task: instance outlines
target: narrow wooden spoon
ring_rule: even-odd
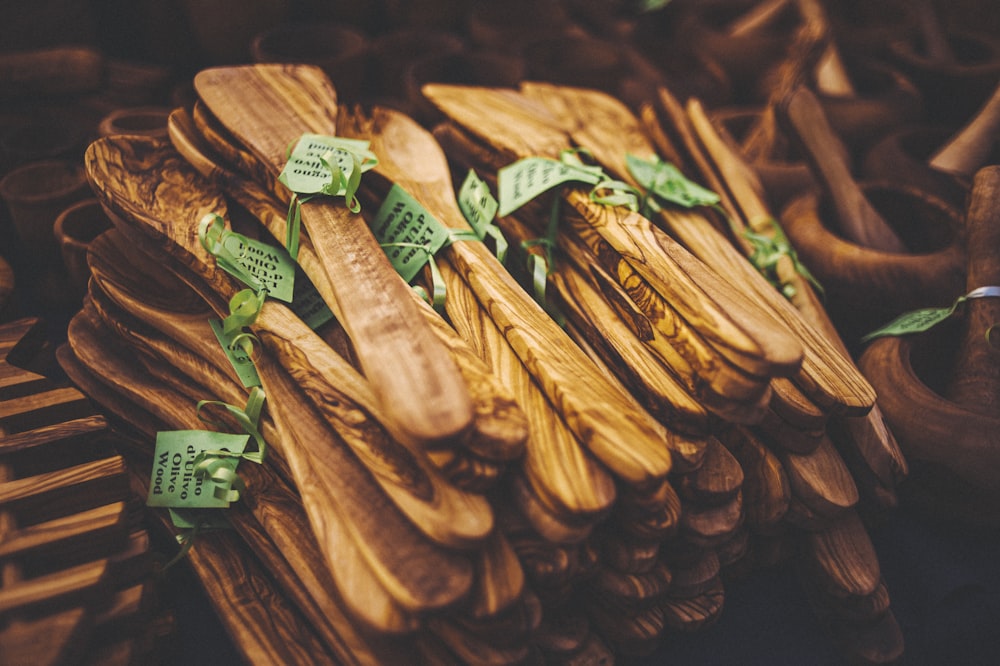
[[[347,330],[363,368],[386,412],[417,442],[435,442],[457,437],[469,428],[474,414],[468,392],[453,360],[422,319],[403,282],[365,224],[343,206],[323,197],[302,207],[302,218],[329,278]],[[288,146],[306,132],[334,135],[337,95],[321,70],[315,67],[278,64],[206,69],[195,76],[195,87],[201,99],[232,135],[277,174],[284,168]]]
[[[672,434],[635,405],[622,387],[609,382],[539,305],[520,287],[481,242],[460,240],[449,245],[443,253],[505,334],[512,347],[585,446],[625,481],[641,485],[664,477],[670,470],[670,455],[662,440]],[[376,107],[369,118],[358,112],[341,127],[346,135],[369,139],[380,161],[376,171],[404,188],[447,228],[465,230],[470,228],[457,206],[447,159],[432,135],[410,118],[392,110]]]
[[[370,564],[400,603],[412,611],[449,605],[468,591],[472,579],[467,560],[428,542],[395,506],[387,506],[388,497],[375,485],[370,473],[325,424],[321,425],[309,402],[300,396],[298,385],[293,392],[284,390],[290,381],[284,370],[268,365],[272,382],[282,388],[272,392],[273,415],[281,414],[286,401],[298,406],[298,415],[284,414],[283,427],[289,429],[288,442],[284,452],[303,498],[317,533],[330,537],[324,524],[326,513],[335,512],[349,523]],[[193,190],[190,184],[200,177],[163,143],[135,137],[96,141],[88,152],[89,174],[108,208],[117,209],[123,228],[132,229],[134,239],[154,239],[167,256],[180,255],[193,273],[209,274],[221,282],[227,277],[195,254],[206,254],[199,244],[193,227],[206,211],[225,214],[225,201],[205,183]],[[296,318],[290,314],[282,323],[280,310],[288,310],[268,299],[258,320],[261,331],[268,331],[267,320],[273,321],[271,332],[297,342],[303,335],[289,330],[288,322]],[[318,536],[332,568],[336,566],[337,541]],[[378,525],[367,519],[373,507],[378,507]],[[307,347],[322,359],[322,344]],[[156,178],[143,178],[141,174],[155,167]],[[398,480],[405,486],[414,479],[402,475]],[[269,383],[262,372],[265,388]],[[385,470],[390,477],[396,470]]]

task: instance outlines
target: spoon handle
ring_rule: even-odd
[[[906,247],[868,200],[852,176],[848,162],[846,149],[831,127],[821,105],[813,93],[807,87],[800,87],[780,101],[777,107],[779,117],[801,143],[814,171],[821,181],[835,208],[839,225],[846,237],[855,242],[870,248],[896,253],[908,253]]]
[[[929,163],[931,167],[938,170],[957,174],[971,179],[979,167],[984,165],[1000,142],[1000,89],[999,85],[990,98],[981,108],[970,122],[934,154]]]

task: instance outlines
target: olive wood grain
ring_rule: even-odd
[[[881,581],[881,570],[877,554],[866,529],[856,511],[849,511],[833,522],[826,530],[803,533],[803,555],[808,569],[816,578],[816,582],[829,594],[837,598],[864,597],[875,593]]]
[[[855,506],[859,498],[857,487],[850,473],[829,437],[826,437],[813,452],[806,454],[797,454],[785,451],[778,454],[789,480],[793,496],[800,500],[810,510],[823,517],[834,518]]]
[[[642,314],[633,309],[630,317],[623,317],[597,286],[573,265],[569,265],[560,258],[547,278],[558,297],[562,312],[571,318],[574,325],[599,352],[605,363],[642,403],[643,407],[664,424],[670,424],[671,428],[695,435],[708,432],[708,412],[663,363],[643,344],[635,329],[645,333],[649,326]],[[536,237],[515,218],[507,217],[499,224],[511,241],[521,244]],[[699,442],[689,439],[682,442],[695,450],[699,449]],[[541,252],[540,247],[529,250]],[[646,329],[639,328],[646,322]]]
[[[428,324],[451,352],[470,392],[474,410],[474,421],[471,429],[462,442],[478,455],[497,460],[510,460],[520,456],[527,433],[527,423],[509,395],[468,346],[413,290],[409,291]],[[224,157],[233,165],[235,159],[242,173],[259,172],[260,162],[225,143],[225,137],[217,135],[206,147],[206,130],[211,131],[206,120],[196,124],[190,115],[182,109],[177,109],[169,117],[168,128],[172,144],[202,175],[216,183],[219,187],[257,217],[276,240],[285,239],[286,214],[263,186],[226,167],[210,154],[211,150],[229,146],[230,154]],[[297,261],[339,320],[341,316],[332,286],[313,247],[311,239],[303,233]]]
[[[307,394],[323,415],[343,431],[344,440],[371,469],[376,479],[407,508],[416,523],[436,540],[454,546],[464,547],[483,539],[493,524],[489,507],[483,499],[457,490],[431,471],[419,453],[410,450],[391,437],[380,427],[370,428],[371,422],[386,422],[378,401],[372,398],[371,390],[346,361],[336,354],[283,305],[267,300],[256,322],[261,335],[269,335],[283,361],[307,390]],[[208,201],[202,205],[225,217],[225,203],[220,194],[206,183],[164,144],[147,145],[135,139],[137,145],[94,146],[104,150],[107,161],[93,166],[90,174],[104,186],[104,195],[130,214],[132,223],[123,228],[155,233],[157,229],[166,229],[181,241],[161,237],[158,242],[166,241],[168,254],[184,258],[194,273],[212,278],[211,286],[229,298],[235,293],[232,281],[211,263],[197,258],[204,252],[186,229],[176,229],[162,219],[196,219],[204,208],[186,202]],[[182,182],[195,183],[198,187],[188,187],[187,199],[144,200],[140,205],[132,199],[136,188],[148,187],[162,192],[138,174],[151,163],[159,165],[159,173],[175,176],[170,179],[178,190],[184,189]],[[114,181],[108,176],[110,163],[124,165]],[[308,351],[308,358],[294,351],[296,347]],[[145,150],[142,159],[135,159],[136,153]],[[412,510],[424,514],[419,518]]]
[[[664,208],[659,220],[708,266],[712,267],[725,281],[719,292],[735,295],[751,304],[757,321],[770,318],[770,323],[760,323],[761,330],[781,341],[791,333],[802,354],[800,371],[794,375],[796,381],[811,399],[825,409],[852,412],[865,412],[874,402],[874,393],[856,368],[825,340],[759,273],[722,234],[715,230],[705,217],[695,212]],[[647,159],[655,155],[650,142],[644,135],[639,121],[620,102],[602,93],[564,87],[539,87],[538,92],[547,92],[547,100],[559,95],[567,109],[600,109],[579,122],[579,129],[574,131],[578,143],[591,149],[598,161],[615,176],[634,184],[625,164],[625,152]],[[686,118],[666,90],[661,90],[660,102],[675,109],[670,118],[676,130],[683,135],[691,135]],[[777,327],[782,331],[780,338],[774,331]],[[729,312],[743,312],[730,307]]]
[[[836,210],[838,224],[844,235],[860,245],[892,253],[906,253],[908,249],[888,223],[873,207],[855,181],[846,158],[846,150],[830,126],[825,113],[813,93],[803,86],[791,92],[776,105],[778,117],[788,133],[799,141],[815,173]]]
[[[449,290],[446,308],[456,329],[476,350],[495,374],[504,382],[528,418],[529,431],[521,466],[532,488],[543,502],[556,512],[572,516],[596,515],[605,512],[615,500],[616,492],[613,478],[581,444],[542,392],[486,311],[480,307],[473,293],[455,276],[447,281],[458,288]],[[439,267],[445,277],[454,270],[447,264]]]
[[[681,498],[695,504],[710,505],[718,505],[730,500],[741,488],[744,482],[744,473],[740,463],[715,436],[706,438],[706,452],[701,465],[695,470],[682,475],[677,475],[674,486]]]
[[[298,376],[306,390],[314,394],[313,401],[324,406],[322,413],[362,461],[371,466],[375,479],[407,516],[435,539],[451,545],[466,546],[480,542],[492,527],[491,512],[482,497],[460,492],[440,476],[421,457],[395,442],[366,413],[363,400],[359,405],[349,394],[330,391],[316,383],[307,369],[311,367],[299,351],[284,338],[265,333],[290,364],[299,369]],[[90,249],[96,282],[106,291],[115,295],[119,304],[151,326],[164,330],[169,338],[181,344],[179,348],[160,340],[159,349],[178,367],[188,365],[206,388],[205,394],[236,404],[244,401],[245,391],[230,376],[218,384],[213,370],[229,371],[228,364],[208,327],[208,312],[179,314],[170,307],[169,298],[160,298],[154,307],[143,296],[144,280],[119,273],[115,280],[108,271],[127,265],[127,257],[115,257],[102,235]],[[292,317],[284,317],[286,331],[297,331],[292,338],[311,351],[319,345]],[[174,298],[185,298],[185,286],[178,284],[166,292]],[[262,431],[269,439],[274,433],[269,420],[265,418]],[[184,347],[198,350],[194,359],[185,359]],[[215,368],[205,367],[204,358],[214,359]],[[360,387],[353,394],[365,396],[360,380],[354,380]],[[322,350],[316,349],[311,359],[322,359]],[[144,342],[155,345],[156,341],[147,335]],[[339,368],[329,374],[344,376]],[[290,478],[283,459],[280,466]],[[125,330],[135,339],[139,333]],[[174,316],[164,317],[164,312],[171,312]],[[284,318],[278,313],[275,320]]]
[[[750,323],[760,320],[745,304],[735,304],[718,290],[722,283],[717,276],[670,238],[654,229],[645,218],[616,207],[606,207],[592,203],[585,192],[572,188],[567,190],[566,199],[586,219],[658,290],[662,289],[685,318],[718,345],[719,351],[754,374],[765,374],[773,370],[785,373],[793,372],[801,360],[801,349],[782,331],[775,332],[773,339],[753,335],[727,314],[717,300],[724,299],[725,307],[734,306],[741,315],[746,311]],[[493,89],[433,84],[424,87],[424,94],[464,129],[481,140],[520,157],[535,156],[558,157],[560,151],[572,147],[572,141],[562,128],[556,129],[544,124],[536,111],[529,117],[522,108],[514,107],[515,115],[505,115],[510,105],[501,104],[513,94]],[[543,131],[548,138],[535,145],[523,145],[523,138]],[[573,127],[579,124],[572,118]]]
[[[472,424],[472,404],[460,373],[439,339],[430,331],[408,293],[409,287],[401,280],[369,230],[344,207],[322,197],[302,207],[302,219],[337,297],[343,325],[349,334],[364,371],[384,409],[413,440],[425,443],[448,440],[462,434]],[[287,147],[305,131],[331,135],[336,131],[336,94],[323,73],[316,67],[287,65],[258,65],[203,70],[195,76],[195,91],[231,134],[277,174],[285,166]]]
[[[781,463],[765,442],[755,435],[749,428],[729,427],[718,434],[719,440],[737,460],[743,473],[742,491],[744,496],[744,510],[747,526],[757,532],[774,532],[788,509],[791,495],[790,483]]]
[[[618,316],[651,351],[665,363],[693,396],[703,405],[719,415],[743,422],[757,422],[760,418],[767,391],[767,382],[744,372],[720,355],[640,276],[621,256],[586,225],[579,225],[580,232],[576,233],[572,225],[558,235],[557,244],[579,271],[590,276],[604,294],[605,300],[617,311]],[[483,151],[473,144],[473,140],[452,125],[443,125],[434,131],[451,159],[467,167],[487,171],[495,170],[499,165],[478,157]],[[523,229],[531,225],[519,213],[496,220],[506,234],[522,238],[527,237]],[[579,218],[575,211],[565,211],[563,220]],[[495,178],[487,174],[483,178],[495,188]],[[555,270],[562,270],[561,262],[556,262]]]
[[[670,470],[670,455],[662,441],[669,433],[647,413],[638,409],[624,389],[607,381],[540,306],[511,278],[482,242],[458,240],[441,252],[473,291],[519,357],[582,443],[606,466],[628,482],[641,485],[665,476]],[[341,134],[372,140],[371,148],[381,159],[375,171],[403,187],[448,229],[466,230],[470,228],[458,208],[446,158],[431,134],[401,113],[376,107],[369,119],[355,112],[351,125],[340,126]]]
[[[318,576],[325,580],[332,578],[354,616],[383,632],[390,633],[412,630],[414,621],[391,599],[371,572],[346,529],[336,517],[328,514],[326,525],[339,540],[336,567],[331,567],[312,538],[303,538],[301,529],[311,530],[300,508],[281,507],[281,483],[269,478],[267,472],[251,467],[242,473],[251,483],[252,500],[260,518],[272,515],[281,516],[267,537],[278,542],[296,569],[306,568],[299,575]],[[107,348],[108,333],[86,308],[70,322],[70,345],[80,365],[103,384],[103,393],[113,392],[136,407],[137,411],[149,413],[157,421],[175,429],[203,429],[204,425],[197,418],[187,392],[178,392],[138,371],[134,362]],[[324,597],[324,585],[309,589],[313,598],[325,608],[332,602]],[[282,449],[282,436],[270,440],[272,447]],[[310,573],[320,566],[330,572]],[[131,413],[126,411],[124,418],[131,419]]]
[[[266,563],[270,580],[278,580],[283,592],[289,595],[327,644],[345,663],[374,664],[398,658],[391,635],[415,629],[412,617],[399,610],[384,593],[377,594],[378,587],[364,565],[358,568],[349,564],[357,555],[345,541],[344,564],[339,570],[346,575],[334,583],[314,539],[302,537],[311,532],[299,500],[292,489],[262,466],[246,466],[240,470],[250,489],[241,502],[231,508],[228,519],[245,541],[239,546],[244,555],[247,546]],[[129,396],[117,393],[117,386],[108,385],[79,359],[67,343],[56,351],[60,365],[72,379],[108,412],[141,430],[143,441],[129,446],[127,454],[134,484],[148,484],[148,478],[138,479],[138,470],[150,466],[148,443],[158,431],[171,428],[200,427],[189,411],[181,415],[184,420],[174,423],[162,422]],[[157,400],[177,403],[181,397],[166,386],[153,386],[149,396],[158,395]],[[383,639],[374,645],[367,630],[358,628],[358,622],[363,626],[378,628]],[[216,602],[217,612],[225,614],[225,606]],[[365,625],[365,619],[378,619]]]
[[[766,203],[760,182],[741,156],[723,140],[697,100],[690,100],[687,106],[687,115],[704,151],[707,163],[704,168],[716,170],[719,178],[730,191],[745,224],[759,234],[772,237],[777,230],[767,222],[774,218]],[[879,406],[875,403],[867,415],[856,417],[836,417],[840,427],[844,429],[851,444],[885,489],[891,494],[907,472],[907,464],[895,438],[887,426]],[[779,259],[776,269],[781,283],[794,285],[795,292],[790,300],[806,320],[832,343],[845,359],[851,359],[850,352],[811,285],[799,272],[787,254]],[[688,145],[691,150],[697,147]]]

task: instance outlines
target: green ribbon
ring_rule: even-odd
[[[378,165],[378,157],[368,149],[369,141],[311,134],[305,133],[297,140],[289,144],[286,150],[286,159],[288,163],[277,179],[293,192],[286,218],[286,248],[292,258],[296,260],[300,245],[301,223],[301,205],[318,195],[334,197],[343,196],[347,207],[352,213],[360,213],[361,205],[357,195],[363,173]],[[303,179],[287,171],[302,141],[325,148],[322,152],[312,153],[329,177],[320,182],[315,179]]]
[[[265,392],[259,387],[254,387],[250,392],[245,406],[241,408],[222,401],[202,400],[197,403],[196,407],[198,418],[204,422],[220,428],[227,428],[227,423],[205,417],[201,412],[205,407],[212,406],[221,407],[232,416],[241,427],[244,433],[250,436],[255,442],[258,450],[251,452],[234,453],[226,451],[209,451],[199,455],[231,458],[236,457],[260,464],[264,461],[267,449],[266,441],[258,429],[264,403],[266,399]]]
[[[470,168],[460,189],[458,200],[459,206],[465,218],[477,235],[478,239],[484,241],[488,236],[494,240],[494,254],[501,264],[505,263],[509,247],[508,242],[495,222],[496,215],[499,205],[497,201],[492,195],[487,184]]]
[[[794,284],[783,282],[777,274],[777,265],[781,258],[787,256],[791,261],[796,272],[806,279],[820,295],[824,294],[823,288],[804,264],[802,264],[780,224],[773,218],[768,218],[767,222],[774,231],[774,236],[770,237],[747,228],[742,232],[742,236],[750,242],[753,250],[749,260],[767,280],[787,298],[792,299],[796,293]]]
[[[686,208],[692,208],[698,206],[710,206],[718,203],[721,199],[717,194],[687,179],[677,167],[655,156],[649,161],[630,154],[626,154],[626,165],[629,172],[638,184],[646,191],[642,199],[642,214],[648,217],[648,211],[659,212],[660,207],[650,194],[664,201],[676,204]]]
[[[396,247],[407,247],[421,249],[427,254],[431,275],[431,294],[427,293],[426,289],[418,285],[413,287],[423,299],[429,303],[436,311],[443,313],[447,295],[445,282],[436,261],[436,256],[429,244],[424,244],[404,242],[380,243],[381,248]],[[470,241],[483,242],[474,230],[454,230],[448,229],[448,240],[442,245],[442,249],[458,241]]]
[[[946,320],[956,311],[961,304],[970,299],[989,297],[1000,297],[1000,286],[985,286],[973,290],[957,299],[949,308],[929,308],[912,311],[899,316],[884,326],[862,337],[861,342],[866,343],[878,337],[895,336],[924,332]],[[987,329],[986,334],[987,341],[992,345],[991,332],[997,325],[993,325]]]
[[[201,244],[206,250],[215,257],[219,267],[235,277],[248,286],[255,289],[265,289],[259,280],[245,268],[239,257],[226,247],[225,240],[233,233],[225,227],[225,220],[217,214],[209,213],[202,217],[199,223],[198,232],[198,237]]]
[[[267,290],[263,288],[259,291],[248,289],[241,290],[229,300],[229,315],[223,319],[223,331],[230,336],[244,328],[254,324],[266,299]],[[244,348],[249,357],[252,352]]]

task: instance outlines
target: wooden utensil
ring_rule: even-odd
[[[245,466],[240,471],[249,488],[246,503],[251,506],[254,517],[247,520],[250,510],[241,505],[233,508],[231,520],[259,556],[271,558],[272,572],[303,609],[320,635],[334,646],[344,639],[336,638],[346,630],[355,631],[348,620],[340,618],[340,605],[345,603],[354,618],[387,634],[411,631],[415,626],[415,618],[400,609],[377,581],[350,537],[341,531],[338,567],[331,570],[312,537],[303,538],[303,529],[308,536],[310,528],[300,502],[268,466]],[[121,359],[108,350],[114,336],[95,318],[93,310],[85,309],[73,319],[73,348],[81,351],[74,356],[84,371],[100,378],[87,384],[88,392],[106,403],[108,392],[131,406],[119,415],[134,424],[138,413],[148,413],[155,422],[164,424],[147,434],[154,436],[159,429],[205,429],[190,406],[191,397],[200,387],[184,379],[174,380],[175,390],[139,371],[135,360]],[[331,627],[324,618],[328,617],[334,622],[347,622],[347,626]],[[107,385],[110,372],[120,379],[118,384]],[[280,562],[269,552],[280,547]],[[151,466],[147,450],[143,470]],[[339,525],[334,519],[328,518],[334,530]],[[295,573],[282,575],[290,565]],[[258,520],[263,522],[256,526],[250,523]]]
[[[327,451],[328,455],[324,459],[323,464],[318,464],[305,456],[310,455],[309,450],[302,448],[296,448],[296,444],[302,447],[302,441],[293,443],[285,452],[300,490],[304,496],[311,495],[311,501],[306,504],[310,506],[309,515],[316,525],[324,511],[331,510],[334,494],[338,494],[344,499],[350,502],[359,501],[357,496],[345,495],[343,494],[364,488],[370,481],[367,471],[358,470],[360,476],[351,480],[360,483],[349,489],[349,484],[343,483],[343,479],[350,478],[350,476],[341,476],[342,472],[336,472],[326,466],[334,464],[331,459],[336,458],[331,449]],[[402,604],[412,603],[418,608],[424,604],[429,602],[431,606],[444,603],[451,603],[457,596],[461,596],[468,588],[462,585],[468,586],[470,579],[467,570],[464,575],[461,571],[454,570],[453,566],[461,561],[456,555],[452,554],[445,555],[444,551],[434,548],[429,548],[427,543],[417,548],[431,555],[432,560],[442,556],[446,559],[451,559],[452,564],[437,563],[444,566],[437,574],[441,576],[447,576],[446,570],[451,569],[451,573],[455,574],[454,579],[442,587],[433,590],[434,584],[431,579],[424,577],[419,583],[417,579],[412,579],[396,591],[408,600]],[[152,214],[148,211],[135,211],[136,205],[130,202],[129,188],[127,186],[124,191],[114,189],[113,186],[120,185],[107,177],[106,164],[129,164],[128,160],[123,157],[129,154],[128,150],[121,153],[114,153],[111,145],[101,145],[95,144],[95,150],[108,150],[107,159],[98,160],[94,158],[91,172],[96,181],[101,183],[103,192],[110,198],[115,199],[115,204],[120,208],[133,208],[133,223],[151,225],[155,228],[165,228],[169,230],[170,226],[163,223],[154,215],[161,212],[156,210],[157,203],[155,199],[149,203],[156,212]],[[325,441],[331,446],[336,447],[344,444],[330,437],[334,437],[332,431],[312,420],[296,419],[292,425],[286,425],[290,433],[294,432],[294,428],[300,425],[304,427],[308,425],[311,430],[311,436],[320,441]],[[300,346],[308,341],[299,342],[303,334],[307,334],[308,329],[303,326],[305,331],[289,334],[287,326],[279,322],[280,318],[281,307],[269,301],[265,304],[264,311],[274,307],[276,326],[270,331],[280,337],[282,331]],[[409,575],[395,564],[382,570],[391,578],[398,581]],[[178,211],[189,211],[183,218],[190,219],[191,213],[200,213],[197,207],[185,209],[183,200],[179,201],[174,200],[174,207],[167,207],[176,215]],[[383,506],[385,497],[380,491],[376,491],[374,495],[369,495],[364,501],[369,502],[371,506]],[[324,546],[332,566],[335,566],[336,559],[335,554],[336,547],[333,543],[325,542]],[[399,524],[400,533],[394,537],[400,538],[407,534],[414,526],[404,518]],[[314,344],[306,347],[315,352],[317,357],[322,358],[323,345]],[[417,591],[416,596],[411,596],[406,589],[410,583],[415,583],[423,591]],[[191,243],[190,232],[188,232],[188,250],[183,250],[186,256],[191,257],[191,250],[195,249]],[[130,173],[134,170],[142,171],[139,165],[131,165],[133,168],[126,168],[121,172],[125,174]],[[293,370],[303,371],[306,376],[311,371],[301,366],[294,366]],[[225,210],[219,207],[221,202],[216,199],[213,206],[214,210]],[[316,484],[317,475],[321,478],[326,477],[326,482],[320,485]],[[271,315],[262,313],[263,320],[257,320],[265,323]],[[285,323],[297,321],[295,317],[289,315]],[[409,566],[415,565],[419,557],[412,557]],[[146,156],[156,161],[155,151]],[[393,507],[387,516],[396,516],[392,512],[398,510]],[[304,478],[309,480],[304,483],[300,474],[309,474]],[[398,554],[400,546],[396,544],[393,551]],[[278,374],[278,382],[285,382],[284,378]],[[158,205],[164,205],[167,200],[161,199]],[[360,512],[356,515],[360,518],[365,512]],[[348,455],[345,460],[355,460]],[[368,555],[374,555],[374,551],[369,550]],[[278,400],[276,410],[282,404]],[[291,460],[293,456],[299,456],[295,461]],[[362,496],[369,490],[361,490]],[[184,231],[176,232],[183,237]],[[125,175],[125,183],[130,182]],[[357,465],[357,462],[351,462],[350,465]],[[298,393],[289,393],[290,397]],[[369,543],[378,543],[377,539]],[[189,177],[195,175],[189,172]],[[174,246],[175,253],[178,246]],[[317,444],[309,448],[314,449]],[[341,464],[348,464],[342,460]],[[149,227],[147,226],[147,233],[149,233]],[[325,541],[321,538],[321,544]],[[410,591],[416,591],[412,587]],[[185,172],[182,167],[181,173]],[[365,538],[370,540],[371,536]],[[325,472],[323,467],[327,467]],[[418,537],[417,542],[421,541]],[[280,390],[277,395],[281,394]]]
[[[777,229],[767,221],[773,218],[765,202],[761,185],[739,154],[719,136],[698,100],[690,100],[687,106],[687,115],[704,151],[706,163],[703,168],[708,171],[718,173],[719,180],[726,185],[744,223],[756,233],[773,238]],[[840,422],[853,446],[884,488],[894,494],[895,485],[906,476],[908,467],[896,440],[886,425],[880,408],[876,403],[867,415],[856,417],[841,417]],[[790,300],[805,320],[829,340],[845,359],[852,359],[848,349],[812,286],[795,266],[790,255],[779,257],[776,272],[781,283],[793,285],[794,293]],[[694,150],[699,146],[689,145],[689,150]]]
[[[622,208],[601,206],[592,202],[585,192],[571,188],[566,195],[567,201],[620,253],[659,291],[668,297],[688,322],[696,322],[703,335],[710,336],[719,351],[750,373],[765,376],[770,373],[783,374],[793,372],[801,361],[801,349],[789,340],[783,331],[775,332],[773,337],[753,335],[727,315],[720,301],[746,315],[754,323],[760,320],[749,308],[727,297],[716,276],[674,241],[654,228],[643,218]],[[558,128],[552,128],[553,114],[549,111],[538,111],[539,102],[528,99],[516,104],[512,103],[513,92],[459,86],[427,85],[423,93],[469,132],[488,144],[521,157],[541,155],[556,158],[561,151],[573,147],[570,138],[565,134],[566,122],[555,119]],[[526,143],[525,138],[539,137],[537,144]],[[582,124],[574,118],[569,125],[574,128]]]
[[[763,336],[771,340],[772,348],[787,343],[787,330],[794,331],[799,349],[803,352],[802,369],[796,376],[797,383],[821,406],[857,413],[866,411],[874,402],[873,392],[859,372],[800,316],[759,274],[706,220],[692,213],[664,210],[662,217],[674,234],[727,281],[712,294],[740,293],[739,287],[746,285],[745,297],[753,300],[753,307],[744,306],[739,310],[729,305],[735,298],[725,301],[729,313],[750,309],[753,315],[740,315],[740,321],[754,321]],[[575,135],[578,143],[591,149],[597,159],[617,177],[634,182],[625,164],[625,153],[631,153],[648,160],[655,154],[638,121],[620,102],[598,92],[533,84],[523,87],[529,92],[535,86],[538,94],[550,99],[562,99],[561,106],[569,112],[579,108],[599,109],[586,120],[578,119]],[[666,103],[673,101],[666,95],[660,94]],[[676,126],[683,120],[676,116]],[[773,375],[785,374],[774,370]]]
[[[509,343],[584,445],[601,461],[628,482],[641,485],[662,477],[670,470],[670,455],[662,440],[672,435],[647,414],[637,409],[623,389],[607,382],[550,318],[507,273],[481,242],[455,241],[443,253],[504,332]],[[447,228],[465,230],[470,228],[459,211],[446,158],[431,134],[402,114],[376,106],[370,118],[354,113],[352,127],[341,126],[342,134],[372,140],[372,150],[381,157],[376,171],[404,188]]]
[[[821,106],[812,92],[803,85],[790,93],[776,107],[780,121],[784,124],[786,131],[801,142],[803,150],[836,210],[840,227],[846,237],[864,246],[893,253],[904,253],[908,251],[896,233],[872,206],[851,175],[846,149],[834,133]]]
[[[410,289],[411,297],[418,301],[418,309],[433,330],[452,353],[471,395],[475,415],[472,428],[462,442],[476,453],[494,460],[513,460],[521,455],[527,434],[527,422],[514,403],[509,393],[503,390],[497,379],[446,322]],[[209,155],[190,116],[182,110],[177,110],[170,116],[169,127],[171,139],[175,147],[202,175],[216,183],[220,188],[254,214],[276,239],[285,239],[286,213],[278,207],[262,186],[225,167]],[[308,236],[302,236],[298,262],[326,302],[332,304],[335,316],[341,317],[333,289]],[[243,168],[253,168],[244,157],[240,163]]]
[[[363,369],[385,411],[414,441],[426,443],[445,441],[461,435],[472,423],[472,407],[467,390],[453,361],[426,325],[408,294],[408,286],[400,279],[368,229],[342,207],[329,200],[316,200],[302,207],[302,218],[337,296],[344,326],[350,335]],[[260,65],[203,70],[195,78],[195,87],[201,99],[234,137],[277,174],[284,168],[288,146],[307,131],[331,135],[336,131],[336,94],[319,68],[306,66]]]

